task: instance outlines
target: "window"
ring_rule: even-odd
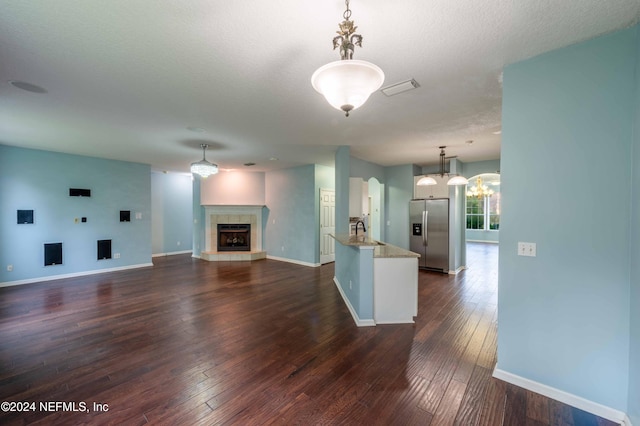
[[[466,215],[467,229],[480,230],[498,230],[500,219],[500,175],[491,173],[489,174],[482,174],[469,179],[469,184],[467,188]]]

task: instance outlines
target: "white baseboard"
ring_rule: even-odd
[[[493,372],[493,377],[545,396],[611,421],[620,423],[624,426],[632,426],[628,416],[623,412],[566,392],[502,370],[496,367]]]
[[[278,257],[270,255],[267,255],[267,259],[285,262],[311,267],[319,267],[322,265],[319,263],[313,263],[307,262],[291,259]]]
[[[186,250],[182,251],[170,252],[164,253],[160,253],[152,254],[152,257],[161,257],[174,255],[187,254],[191,254],[192,252],[192,250]]]
[[[90,275],[134,269],[154,266],[153,263],[146,263],[140,264],[126,266],[78,272],[74,273],[55,275],[34,278],[0,283],[0,287],[6,287],[26,284],[56,280],[61,279],[72,278]]]
[[[335,275],[333,280],[343,300],[347,306],[349,311],[351,314],[354,321],[358,327],[371,326],[376,326],[375,320],[371,319],[364,320],[360,319],[357,313],[346,296],[337,278]]]
[[[460,266],[454,271],[449,270],[448,273],[448,274],[453,275],[455,275],[466,269],[466,266]]]

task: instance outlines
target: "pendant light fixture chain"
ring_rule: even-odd
[[[344,11],[343,16],[345,20],[349,20],[351,16],[351,12],[352,13],[349,7],[349,0],[345,0],[346,8],[345,13]]]

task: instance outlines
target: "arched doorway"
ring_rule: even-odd
[[[469,183],[467,187],[466,200],[466,240],[469,242],[486,242],[497,243],[499,239],[500,216],[501,210],[500,174],[495,173],[484,173],[469,178]]]

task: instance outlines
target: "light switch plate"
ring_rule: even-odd
[[[518,242],[518,255],[521,256],[536,257],[536,243],[526,242]]]

